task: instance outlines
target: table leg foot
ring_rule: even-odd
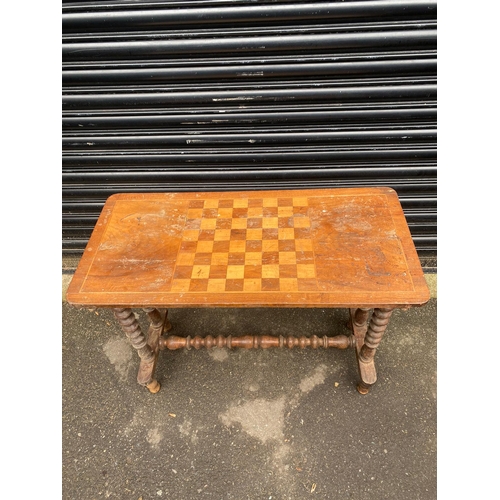
[[[146,384],[146,386],[151,393],[155,394],[155,393],[159,392],[159,391],[161,387],[160,383],[155,379],[154,379],[148,384]]]
[[[360,394],[364,395],[368,394],[372,384],[367,384],[362,381],[359,381],[357,385],[357,390]]]

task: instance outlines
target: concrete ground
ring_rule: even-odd
[[[139,500],[243,499],[257,500],[284,499],[428,500],[437,498],[436,336],[437,318],[436,274],[427,275],[433,299],[425,306],[407,311],[395,311],[376,357],[379,381],[365,397],[356,392],[357,369],[353,350],[298,349],[161,351],[156,373],[163,388],[155,395],[136,384],[138,358],[108,310],[76,310],[63,300],[72,273],[63,275],[62,334],[62,498],[66,500],[116,499]],[[347,311],[326,309],[171,309],[168,315],[177,334],[266,334],[329,335],[346,332]]]

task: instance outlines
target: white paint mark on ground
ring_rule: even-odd
[[[157,426],[156,428],[152,429],[149,430],[147,434],[147,439],[146,437],[147,442],[155,447],[160,443],[163,438],[163,435],[158,428]]]
[[[186,419],[182,424],[178,425],[180,433],[185,437],[190,438],[192,444],[197,444],[198,440],[198,435],[197,437],[198,430],[193,430],[192,422],[191,421]]]
[[[308,393],[312,390],[318,385],[323,384],[326,378],[327,374],[327,366],[323,364],[316,367],[313,373],[309,376],[304,378],[300,383],[299,387],[302,393]]]
[[[127,379],[130,368],[132,367],[131,362],[133,353],[129,342],[125,339],[117,337],[109,339],[107,343],[103,347],[104,352],[119,374],[122,381]]]
[[[276,400],[272,401],[261,399],[249,401],[239,406],[232,406],[223,414],[218,416],[227,428],[236,424],[240,424],[243,431],[265,443],[271,440],[277,440],[282,441],[284,437],[284,416],[285,398],[282,397]]]
[[[259,440],[262,444],[270,447],[269,463],[272,467],[274,476],[277,482],[276,487],[280,493],[280,498],[297,498],[297,493],[303,485],[298,484],[297,479],[292,472],[293,466],[293,457],[299,453],[302,457],[308,455],[305,450],[298,452],[290,442],[289,436],[285,435],[285,420],[291,412],[297,409],[302,398],[316,387],[324,383],[331,369],[322,363],[314,369],[310,374],[302,379],[296,388],[284,396],[274,400],[258,399],[241,403],[237,403],[232,406],[224,413],[220,414],[219,418],[226,427],[240,426],[245,433]],[[259,389],[259,385],[254,382],[247,389],[253,392]]]
[[[227,349],[221,348],[215,348],[208,350],[208,352],[211,358],[216,361],[222,362],[226,360],[229,356]]]

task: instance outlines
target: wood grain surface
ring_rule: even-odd
[[[389,188],[355,188],[272,191],[206,192],[139,194],[115,194],[107,200],[67,292],[67,302],[77,306],[118,307],[197,307],[201,306],[238,307],[401,307],[425,304],[430,296],[413,242],[396,192]]]

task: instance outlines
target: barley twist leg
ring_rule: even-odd
[[[365,337],[364,342],[358,352],[358,363],[360,371],[361,379],[357,387],[358,392],[362,394],[368,394],[370,387],[376,382],[376,374],[374,362],[374,356],[384,334],[390,319],[393,309],[375,308],[371,317]]]
[[[138,354],[141,360],[137,380],[139,384],[145,386],[153,393],[159,391],[159,384],[153,377],[154,368],[156,363],[157,353],[148,343],[146,337],[143,333],[137,320],[133,312],[130,308],[114,308],[114,315],[131,344]]]

